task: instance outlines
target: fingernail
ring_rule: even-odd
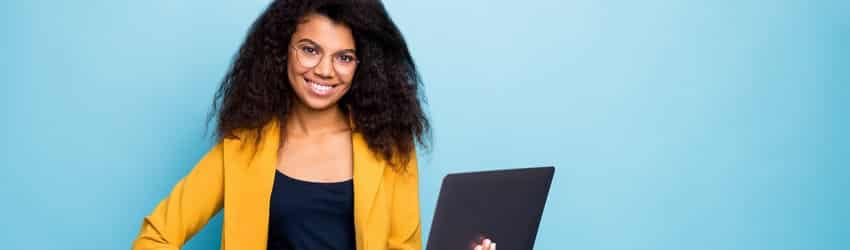
[[[483,241],[483,245],[485,245],[486,247],[486,245],[490,244],[491,240],[490,242],[490,239],[486,239]]]
[[[496,243],[492,243],[491,248],[490,250],[496,250]]]

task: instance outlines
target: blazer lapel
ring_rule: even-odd
[[[274,119],[263,128],[261,141],[259,145],[254,145],[254,138],[249,136],[238,143],[245,145],[233,145],[234,150],[238,150],[239,161],[247,163],[246,165],[227,167],[229,173],[226,178],[225,204],[225,226],[227,236],[235,235],[236,242],[226,242],[226,244],[234,244],[226,249],[266,249],[267,245],[270,198],[271,191],[273,187],[279,137],[278,122]]]
[[[367,249],[368,244],[365,240],[369,238],[366,234],[369,224],[371,211],[376,194],[380,185],[385,166],[369,148],[361,133],[352,132],[353,171],[354,189],[354,207],[355,227],[358,249]]]

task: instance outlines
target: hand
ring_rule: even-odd
[[[474,248],[474,250],[496,250],[496,243],[488,238],[484,238],[481,243],[476,245]]]

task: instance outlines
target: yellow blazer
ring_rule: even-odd
[[[262,130],[263,136],[260,143],[255,146],[254,139],[246,133],[238,139],[225,139],[213,147],[155,208],[150,215],[144,218],[139,234],[133,243],[133,249],[178,249],[206,224],[211,217],[224,207],[221,249],[240,250],[258,250],[267,248],[270,199],[276,167],[279,136],[278,121],[273,119]],[[418,189],[418,172],[415,154],[404,171],[395,170],[370,150],[361,134],[352,132],[355,235],[357,250],[408,249],[422,249]]]

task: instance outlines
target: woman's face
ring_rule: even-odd
[[[307,108],[315,110],[323,110],[334,107],[344,94],[349,90],[357,65],[357,60],[355,54],[355,43],[350,29],[343,24],[334,22],[325,16],[317,14],[311,14],[304,17],[301,23],[297,26],[290,42],[287,64],[287,73],[289,81],[297,97],[299,104]]]

